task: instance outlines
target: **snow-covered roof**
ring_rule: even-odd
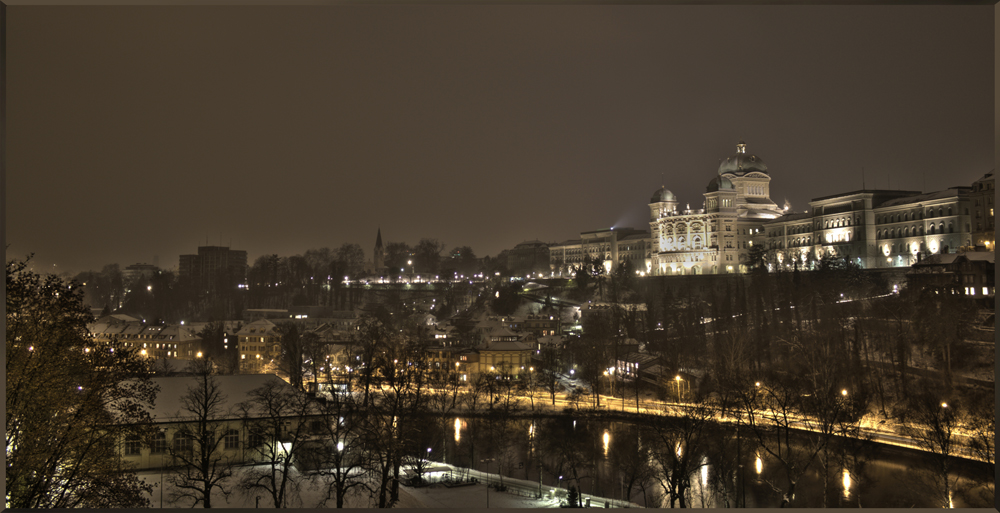
[[[983,261],[993,263],[995,262],[995,252],[991,251],[988,252],[984,251],[975,251],[973,252],[966,252],[960,254],[970,261]]]
[[[961,187],[956,187],[934,192],[899,198],[889,200],[878,205],[874,208],[880,209],[885,207],[909,204],[953,197],[958,196],[960,192],[966,192],[967,188]]]
[[[530,351],[532,350],[531,346],[525,343],[517,341],[496,341],[494,342],[488,342],[476,347],[480,351]]]
[[[177,376],[175,377],[157,377],[150,380],[160,387],[154,405],[149,410],[154,422],[175,422],[191,420],[194,414],[184,409],[183,399],[191,389],[199,386],[201,376]],[[220,406],[221,418],[237,418],[241,415],[237,405],[249,399],[248,392],[272,382],[282,387],[292,387],[274,374],[250,374],[248,375],[214,375],[210,377],[217,383],[222,400]]]
[[[278,326],[267,319],[260,319],[243,326],[242,329],[236,334],[239,336],[247,336],[253,334],[263,334],[271,332]]]

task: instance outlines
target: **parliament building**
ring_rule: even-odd
[[[770,270],[812,269],[821,258],[846,259],[866,268],[908,267],[926,256],[976,248],[994,251],[993,170],[969,186],[960,186],[934,192],[865,189],[814,198],[806,212],[793,213],[770,200],[770,174],[762,158],[747,152],[747,145],[740,140],[733,155],[721,162],[717,175],[708,182],[701,209],[691,209],[664,186],[654,192],[649,203],[649,232],[624,227],[580,233],[582,237],[549,246],[551,272],[555,275],[571,275],[573,267],[598,258],[608,270],[628,260],[638,275],[728,274],[745,272],[752,247],[764,247],[764,260]]]

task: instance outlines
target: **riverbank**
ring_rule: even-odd
[[[400,485],[399,501],[394,508],[433,508],[438,509],[463,508],[559,508],[569,494],[567,488],[547,486],[539,487],[539,483],[503,476],[502,481],[506,491],[500,492],[494,487],[502,480],[499,475],[435,462],[430,465],[424,477],[425,485],[417,487]],[[302,474],[293,468],[292,477],[300,483],[297,492],[288,494],[293,498],[285,507],[307,508],[336,507],[335,499],[326,500],[326,482],[323,477],[315,474]],[[170,497],[175,488],[169,482],[169,471],[162,474],[158,471],[145,471],[138,474],[140,479],[155,487],[150,497],[153,508],[191,508],[193,499],[182,499],[172,503]],[[212,496],[213,508],[274,508],[268,494],[259,492],[245,493],[235,491],[227,496],[217,489]],[[582,503],[599,508],[642,508],[637,504],[586,494],[582,495]],[[374,508],[375,504],[366,493],[350,493],[345,498],[345,508]],[[234,469],[233,476],[223,481],[223,485],[232,491],[242,477],[255,466],[241,466]],[[445,481],[449,476],[456,481],[459,477],[476,480],[475,484],[458,486],[446,486]],[[400,471],[412,474],[412,469],[405,467]]]

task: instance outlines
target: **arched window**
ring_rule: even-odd
[[[952,207],[949,207],[948,210],[948,216],[951,216],[952,214]]]
[[[948,233],[954,233],[953,224],[954,223],[950,222],[948,224]]]
[[[935,225],[932,223],[931,223],[928,228],[928,234],[934,234],[935,232]]]

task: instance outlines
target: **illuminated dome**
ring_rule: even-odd
[[[676,202],[677,200],[675,195],[664,187],[662,187],[654,192],[649,203],[668,202]]]
[[[731,173],[740,176],[753,171],[761,172],[767,175],[767,167],[760,158],[754,155],[746,153],[746,144],[741,140],[737,145],[737,153],[723,161],[720,165],[718,171],[720,175],[724,173]]]
[[[717,176],[710,181],[707,187],[707,192],[715,192],[721,190],[733,190],[734,186],[732,182],[727,178],[723,176]]]

